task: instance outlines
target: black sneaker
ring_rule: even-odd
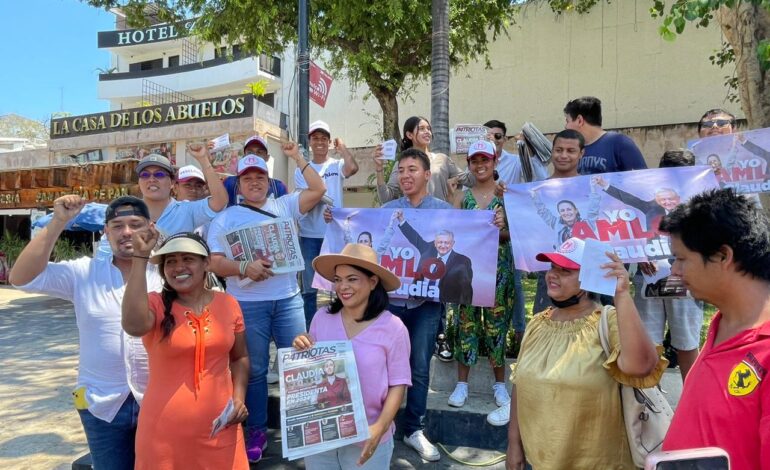
[[[436,355],[441,361],[446,362],[450,362],[453,360],[453,356],[448,344],[446,340],[446,336],[442,333],[437,336],[436,347]]]

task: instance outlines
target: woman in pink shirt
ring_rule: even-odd
[[[353,444],[306,457],[305,465],[308,470],[353,468],[356,464],[364,469],[389,469],[393,448],[394,419],[402,400],[407,386],[411,386],[410,345],[407,329],[399,319],[386,310],[388,303],[387,292],[397,289],[401,284],[399,278],[377,263],[377,256],[373,249],[363,244],[347,244],[340,254],[322,255],[313,260],[314,271],[333,283],[336,297],[330,306],[320,309],[313,318],[309,334],[300,334],[292,343],[297,350],[304,350],[312,346],[315,341],[350,340],[354,351],[363,400],[369,425],[370,438],[362,443]]]

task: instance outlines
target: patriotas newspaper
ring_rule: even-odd
[[[293,460],[365,440],[370,437],[352,345],[350,341],[316,342],[313,347],[303,351],[288,348],[278,349],[281,426],[283,457]]]

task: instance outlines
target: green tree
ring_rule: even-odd
[[[727,77],[726,85],[736,88],[740,104],[750,128],[770,127],[770,0],[675,0],[666,2],[662,0],[650,0],[650,13],[654,17],[663,19],[659,30],[663,38],[670,41],[674,40],[678,34],[683,34],[688,23],[693,23],[698,27],[705,27],[715,20],[720,27],[725,41],[723,48],[710,57],[713,63],[722,67],[734,67],[734,73]],[[558,13],[574,10],[579,13],[585,13],[602,0],[546,0],[553,10]]]
[[[45,123],[14,114],[0,115],[0,137],[10,137],[47,140],[49,136],[47,127]]]
[[[400,139],[397,98],[406,96],[415,83],[427,79],[431,70],[432,26],[430,5],[424,0],[379,0],[370,2],[347,0],[311,0],[309,4],[310,47],[314,55],[322,58],[332,74],[345,75],[355,86],[364,82],[382,110],[382,135]],[[182,18],[197,17],[191,32],[208,41],[242,42],[246,50],[258,53],[280,53],[296,39],[297,3],[283,0],[84,0],[90,5],[107,9],[119,7],[127,14],[130,25],[143,25],[145,9],[152,3],[156,17],[163,21],[175,22]],[[512,17],[515,6],[510,0],[452,1],[449,6],[449,57],[452,67],[481,59],[488,63],[488,42],[504,32]]]

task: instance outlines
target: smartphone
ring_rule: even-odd
[[[712,447],[701,448],[672,451],[657,451],[649,454],[645,461],[645,470],[729,470],[730,467],[728,454],[722,448]]]

